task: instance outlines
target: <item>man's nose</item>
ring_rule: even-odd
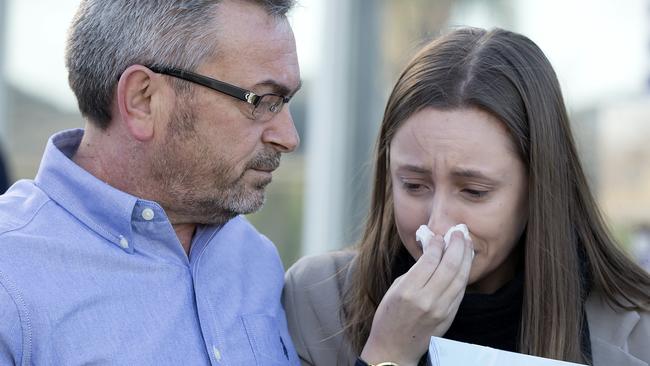
[[[278,152],[286,153],[294,151],[299,144],[300,140],[288,105],[285,105],[280,112],[276,115],[268,122],[268,126],[262,136],[263,142],[271,144]]]

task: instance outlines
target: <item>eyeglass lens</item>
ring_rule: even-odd
[[[266,120],[270,119],[273,115],[277,114],[282,109],[284,102],[283,98],[280,96],[268,94],[262,97],[255,108],[253,112],[253,116],[257,119],[262,120]]]

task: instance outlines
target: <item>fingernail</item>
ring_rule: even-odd
[[[453,232],[457,231],[461,232],[465,240],[471,240],[469,234],[468,227],[464,224],[459,224],[450,228],[444,236],[445,245],[445,249],[448,246],[451,240],[451,236]]]
[[[440,235],[434,234],[434,237],[433,237],[431,242],[435,241],[438,245],[442,246],[443,253],[447,248],[447,246],[442,235]]]

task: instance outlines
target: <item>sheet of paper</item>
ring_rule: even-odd
[[[581,364],[567,362],[537,357],[499,350],[487,347],[435,337],[431,337],[429,349],[429,359],[428,361],[431,366],[456,366],[460,365],[489,366],[577,366]]]

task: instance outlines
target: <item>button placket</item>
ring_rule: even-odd
[[[221,361],[222,355],[221,357],[221,352],[219,350],[216,346],[213,346],[213,354],[215,358],[216,361],[219,362]]]
[[[120,239],[119,244],[123,249],[128,249],[129,247],[129,243],[127,239],[124,236],[120,235],[119,238]]]

